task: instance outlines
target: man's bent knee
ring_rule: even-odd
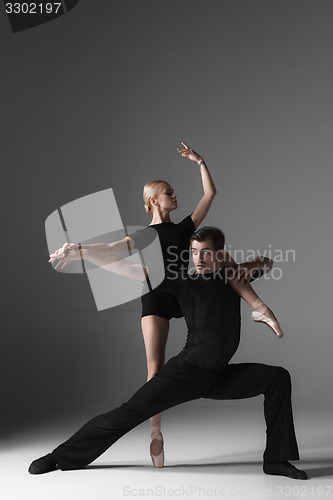
[[[291,379],[289,371],[283,367],[279,366],[275,366],[274,368],[273,375],[273,382],[278,383],[282,383],[285,385],[291,385]]]

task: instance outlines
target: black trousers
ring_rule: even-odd
[[[170,359],[160,371],[140,388],[127,402],[112,410],[91,419],[69,439],[54,450],[52,454],[59,467],[63,470],[78,469],[84,467],[96,459],[121,437],[135,427],[155,414],[187,401],[203,398],[224,400],[248,398],[264,394],[264,413],[266,424],[266,448],[263,455],[264,460],[271,461],[298,460],[299,456],[293,420],[291,401],[291,382],[289,372],[281,367],[255,363],[228,364],[222,370],[209,370],[198,367],[184,360],[179,355]]]

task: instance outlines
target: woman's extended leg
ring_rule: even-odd
[[[238,283],[237,277],[229,280],[228,282],[232,287],[241,297],[245,302],[253,308],[252,317],[254,321],[258,322],[262,322],[268,325],[280,339],[284,336],[284,335],[282,330],[277,319],[272,311],[268,307],[260,298],[256,293],[251,285],[249,284]]]
[[[238,265],[236,263],[229,253],[223,250],[220,255],[222,266],[226,270],[226,274],[228,278],[228,282],[235,291],[245,302],[253,308],[252,319],[257,322],[263,322],[269,326],[279,338],[282,338],[284,334],[275,315],[260,298],[249,283],[245,284],[243,280],[238,281],[239,276],[239,272],[244,272],[247,265],[251,265],[252,269],[255,273],[252,279],[256,279],[256,274],[260,269],[262,275],[269,271],[272,266],[273,261],[270,261],[270,259],[259,257],[251,261]]]
[[[169,329],[169,320],[155,315],[151,315],[147,316],[144,316],[141,323],[145,346],[147,363],[147,381],[149,381],[155,374],[161,370],[165,363],[165,352]],[[161,433],[161,413],[160,413],[150,418],[151,432],[151,439],[150,451],[153,462],[156,467],[162,467],[164,463],[163,441],[163,437]]]

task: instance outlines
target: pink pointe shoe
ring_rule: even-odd
[[[273,313],[270,309],[267,309],[264,313],[256,311],[252,311],[252,319],[256,322],[260,322],[264,323],[271,328],[276,335],[281,339],[284,335],[279,323]]]
[[[160,468],[164,466],[164,452],[163,445],[164,443],[162,434],[159,432],[153,431],[151,434],[150,455],[155,468]],[[158,441],[162,442],[161,444],[157,442]],[[161,446],[162,443],[162,449],[160,452]],[[160,451],[159,455],[157,453]]]

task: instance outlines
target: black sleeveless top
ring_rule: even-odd
[[[164,280],[162,287],[167,291],[175,295],[184,314],[188,330],[186,343],[179,355],[187,361],[205,369],[219,370],[228,364],[238,347],[240,339],[241,318],[240,311],[240,297],[228,283],[222,268],[220,271],[213,273],[188,275],[184,278]],[[263,274],[259,270],[250,281],[252,282]]]
[[[163,289],[175,295],[184,314],[188,330],[186,343],[180,354],[186,361],[207,369],[220,369],[227,364],[236,351],[239,345],[241,320],[240,311],[240,297],[227,282],[222,271],[214,273],[187,275],[187,278],[170,279],[163,281]]]

